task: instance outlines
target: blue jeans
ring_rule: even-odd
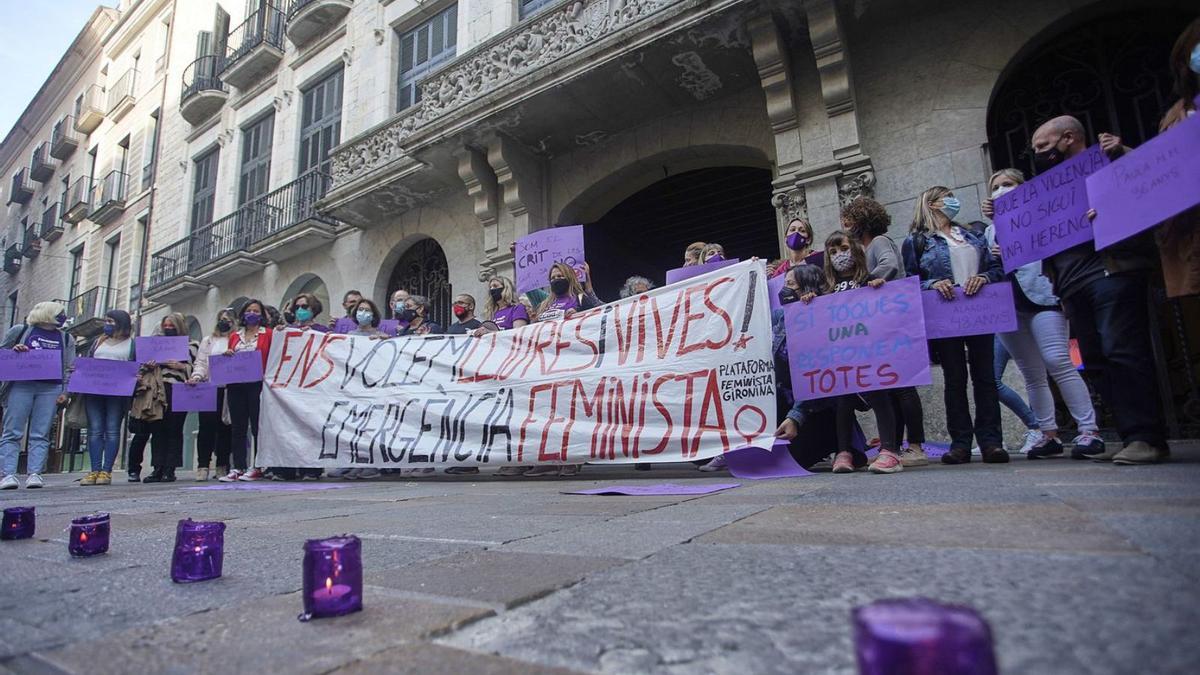
[[[12,384],[4,411],[3,428],[0,438],[0,465],[5,475],[14,475],[17,471],[22,439],[27,423],[29,427],[27,473],[41,473],[44,469],[49,447],[49,437],[57,405],[56,398],[64,391],[60,381],[19,381]]]
[[[88,423],[88,449],[92,471],[102,471],[111,473],[119,447],[122,422],[128,411],[130,399],[126,397],[87,394],[85,400]]]
[[[1011,357],[1010,353],[1002,343],[998,335],[995,337],[994,354],[994,368],[998,394],[1000,402],[1017,416],[1028,429],[1035,430],[1040,428],[1036,415],[1020,394],[1007,385],[1003,383],[1002,378]]]

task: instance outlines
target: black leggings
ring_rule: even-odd
[[[898,389],[893,389],[888,391],[895,417],[895,448],[901,448],[907,429],[907,439],[910,444],[925,444],[925,433],[923,421],[923,409],[920,397],[915,387],[905,387]]]
[[[225,388],[220,386],[217,390],[217,410],[213,412],[198,412],[197,456],[199,468],[208,468],[215,454],[215,466],[228,467],[230,459],[231,435],[231,426],[226,424],[222,420],[222,412],[225,395]]]
[[[859,394],[874,411],[882,449],[896,450],[893,440],[896,436],[896,428],[891,397],[887,391],[870,391]],[[838,451],[853,452],[853,430],[855,419],[854,395],[839,397],[837,404],[837,429]]]
[[[260,405],[262,382],[229,384],[226,388],[231,420],[230,448],[232,461],[236,470],[246,471],[249,467],[248,459],[249,451],[249,435],[253,434],[256,441],[258,436]]]

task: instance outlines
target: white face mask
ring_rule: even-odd
[[[995,199],[1015,189],[1015,186],[1000,186],[995,189],[991,194],[992,199]]]

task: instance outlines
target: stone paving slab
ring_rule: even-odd
[[[473,551],[439,559],[430,563],[421,563],[389,571],[372,568],[365,575],[365,583],[417,593],[458,597],[488,604],[498,604],[510,609],[577,582],[589,574],[622,564],[624,560],[602,557],[584,557],[572,555],[524,553],[501,550]]]
[[[334,671],[338,675],[388,675],[392,674],[459,675],[466,673],[473,675],[570,675],[580,672],[556,667],[549,667],[505,657],[484,654],[428,643],[418,643],[383,651],[371,657]]]
[[[491,614],[487,609],[447,605],[381,596],[375,588],[364,589],[364,611],[350,615],[301,623],[296,618],[303,608],[299,592],[201,613],[110,635],[97,641],[85,642],[34,655],[54,666],[70,672],[122,675],[131,671],[167,673],[222,673],[237,672],[323,673],[358,660],[365,659],[389,647],[448,631]]]

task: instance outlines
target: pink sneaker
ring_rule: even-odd
[[[237,482],[242,475],[243,472],[236,469],[231,469],[228,474],[219,478],[219,482],[230,483]]]
[[[890,450],[881,450],[870,466],[870,472],[878,474],[886,474],[897,473],[903,470],[903,465],[900,457]]]
[[[261,480],[263,477],[263,473],[261,469],[257,468],[253,468],[239,476],[238,480],[246,482],[251,482]]]
[[[853,463],[853,454],[847,451],[837,452],[832,468],[832,473],[853,473],[855,470]]]

